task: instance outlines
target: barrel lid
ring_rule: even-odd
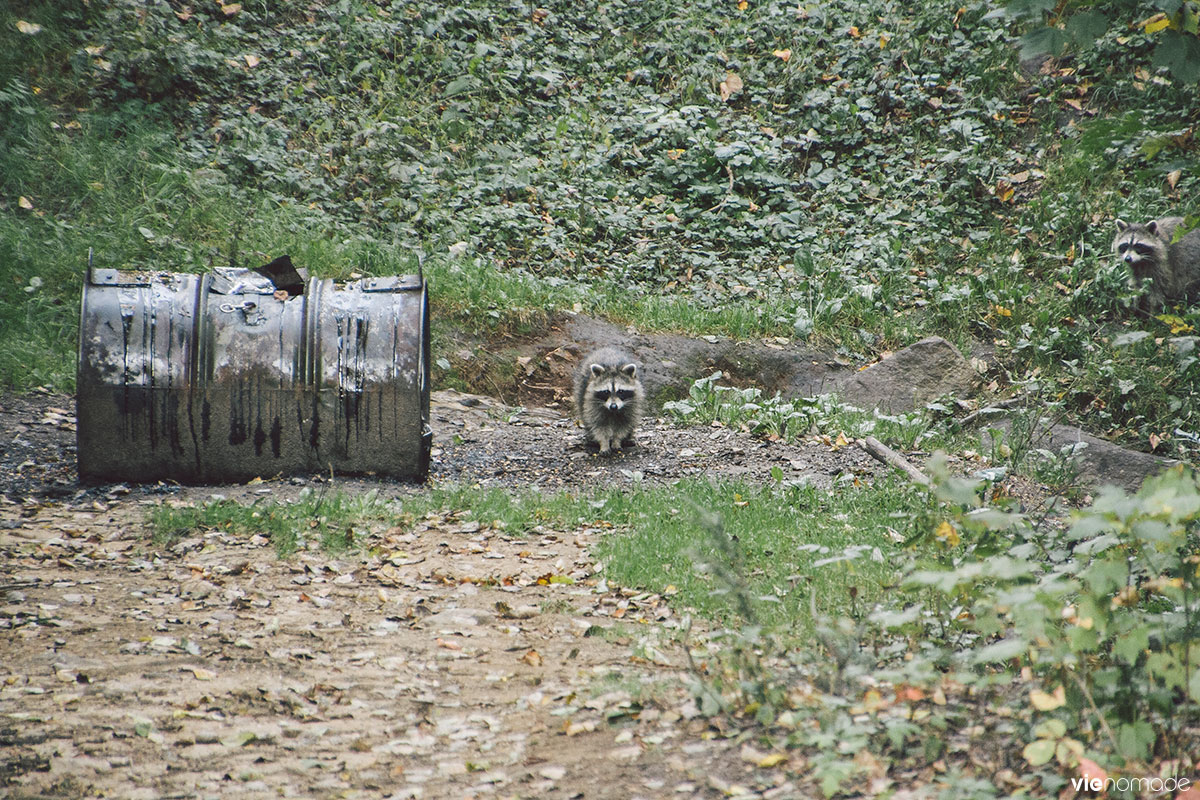
[[[212,269],[212,276],[210,284],[210,292],[223,295],[268,295],[273,294],[276,290],[274,283],[268,278],[246,268],[222,267]]]

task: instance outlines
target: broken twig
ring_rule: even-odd
[[[873,437],[869,436],[861,441],[861,445],[866,452],[884,464],[897,468],[906,473],[913,482],[928,487],[932,485],[930,478],[923,473],[896,451],[884,445]]]

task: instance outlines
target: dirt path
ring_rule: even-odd
[[[651,684],[675,681],[672,647],[655,645],[655,633],[674,618],[660,598],[617,591],[592,578],[585,548],[595,532],[552,532],[521,540],[452,519],[427,519],[409,532],[384,533],[376,544],[392,553],[390,559],[301,556],[281,562],[266,541],[212,532],[162,552],[146,548],[137,502],[120,502],[101,514],[51,510],[0,536],[8,588],[0,608],[5,655],[0,675],[0,793],[13,797],[509,797],[626,797],[668,795],[673,787],[701,780],[719,745],[694,739],[705,726],[684,719],[689,705],[679,690],[659,687],[654,702],[636,702]]]
[[[542,530],[519,538],[466,519],[428,517],[407,528],[374,531],[360,552],[339,559],[312,551],[281,561],[265,539],[211,531],[163,549],[149,542],[144,512],[157,503],[201,501],[216,492],[234,498],[291,497],[320,478],[226,487],[79,487],[74,484],[69,398],[32,395],[3,401],[3,504],[0,510],[0,796],[165,798],[246,797],[432,798],[509,797],[581,798],[795,796],[784,772],[752,766],[761,756],[713,733],[683,689],[677,615],[661,597],[609,586],[588,555],[601,530]],[[773,446],[727,430],[694,429],[663,436],[662,426],[647,425],[639,449],[605,463],[579,447],[569,422],[555,409],[520,411],[467,395],[438,394],[434,480],[555,489],[706,474],[765,479],[774,464],[802,478],[828,484],[839,471],[873,472],[865,456],[820,445]],[[421,489],[361,480],[337,482],[341,488],[403,495]]]

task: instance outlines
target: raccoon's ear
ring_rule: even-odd
[[[1158,235],[1158,226],[1157,221],[1151,221],[1146,225],[1146,229],[1152,234]]]
[[[636,378],[637,372],[637,367],[635,363],[631,363],[624,365],[620,370],[630,378]]]
[[[590,364],[590,371],[593,376],[598,377],[604,374],[604,369],[603,365],[596,363]]]
[[[1126,222],[1120,219],[1116,219],[1116,227],[1119,232],[1123,232],[1129,227],[1129,223]]]

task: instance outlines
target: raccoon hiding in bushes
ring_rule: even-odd
[[[1117,219],[1116,226],[1118,231],[1113,243],[1113,250],[1130,271],[1133,283],[1138,286],[1149,283],[1138,303],[1139,309],[1148,313],[1157,312],[1167,301],[1178,300],[1189,302],[1200,296],[1200,229],[1193,229],[1176,242],[1172,243],[1174,231],[1184,220],[1180,217],[1167,217],[1144,223],[1130,223]]]
[[[604,347],[589,353],[581,362],[575,371],[573,393],[576,409],[588,439],[597,443],[601,454],[606,454],[632,442],[644,401],[644,393],[639,376],[639,369],[631,354],[614,347]]]

